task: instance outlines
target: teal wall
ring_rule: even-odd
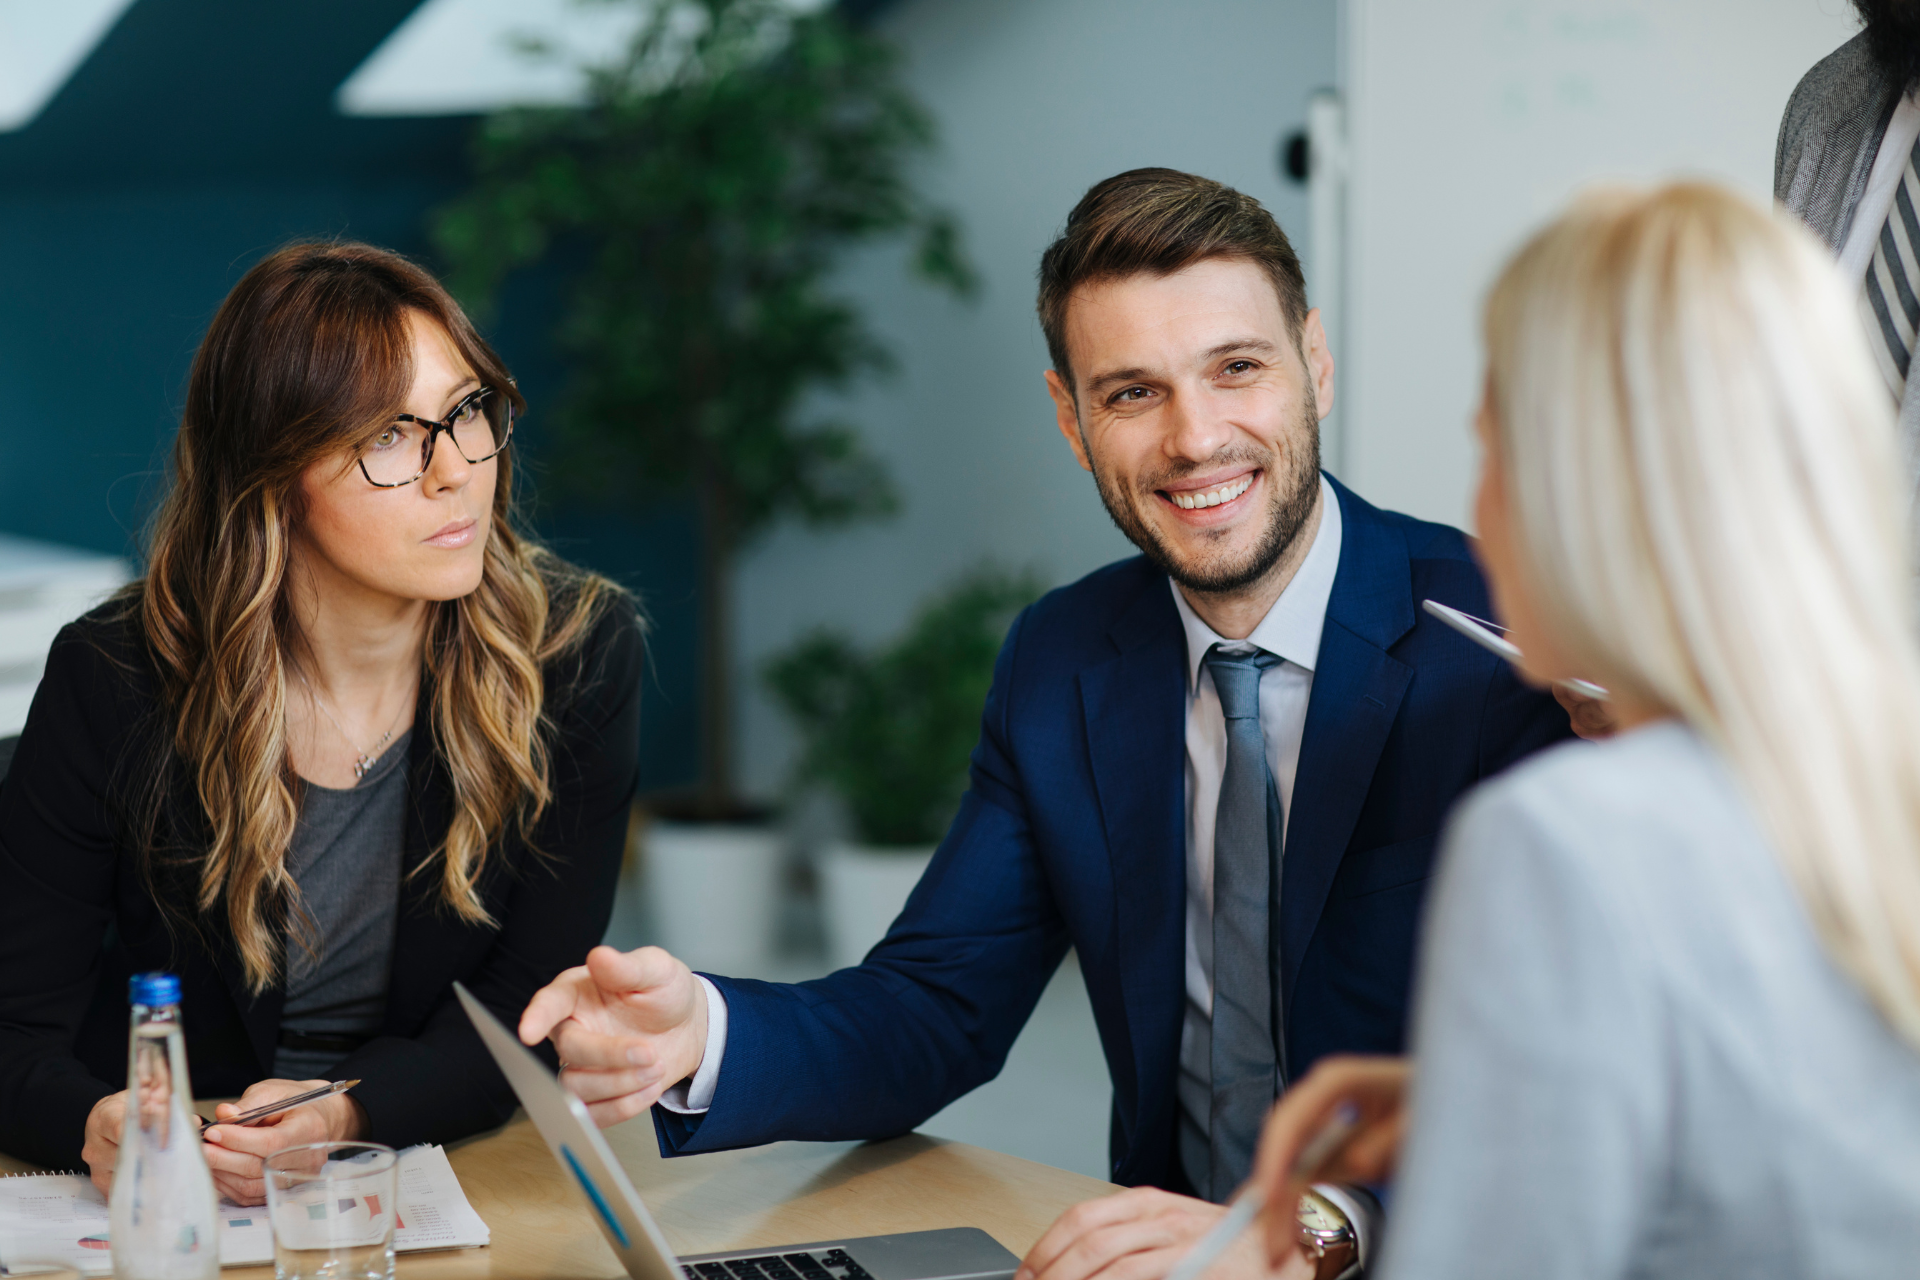
[[[38,118],[22,131],[0,135],[0,530],[136,557],[140,530],[158,492],[188,369],[198,340],[225,293],[261,255],[292,239],[333,235],[371,241],[432,261],[424,233],[424,216],[463,184],[469,119],[357,120],[334,114],[330,95],[418,0],[138,0]],[[567,556],[639,590],[655,625],[643,749],[643,786],[653,789],[691,782],[695,720],[697,539],[687,511],[570,511],[537,507],[537,529]],[[516,456],[537,487],[541,448],[538,408],[564,375],[546,342],[554,290],[536,278],[514,282],[488,331],[533,404]]]

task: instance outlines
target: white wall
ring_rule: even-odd
[[[1683,174],[1712,176],[1769,201],[1774,143],[1784,102],[1803,71],[1858,29],[1846,0],[1346,0],[1343,79],[1352,169],[1349,193],[1343,477],[1376,503],[1464,525],[1475,459],[1468,423],[1481,378],[1476,310],[1502,259],[1576,190],[1597,180],[1645,180]]]
[[[974,306],[961,305],[903,278],[896,254],[877,254],[854,265],[847,286],[900,357],[899,377],[860,394],[847,411],[897,479],[905,510],[892,521],[829,534],[783,529],[746,557],[737,581],[740,777],[747,792],[771,796],[784,781],[792,738],[760,689],[757,673],[764,657],[815,624],[838,624],[869,643],[895,633],[922,597],[983,557],[1039,569],[1050,583],[1065,582],[1131,552],[1057,434],[1041,375],[1048,361],[1033,313],[1034,272],[1040,254],[1086,187],[1125,168],[1162,164],[1218,178],[1265,201],[1307,255],[1304,192],[1280,175],[1276,158],[1280,138],[1305,123],[1307,96],[1335,80],[1335,0],[904,0],[880,24],[908,53],[910,84],[937,116],[944,145],[927,169],[926,188],[960,214],[985,290]]]

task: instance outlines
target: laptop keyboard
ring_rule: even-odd
[[[804,1252],[786,1253],[682,1265],[687,1280],[872,1280],[872,1276],[843,1250],[835,1248],[818,1254]]]

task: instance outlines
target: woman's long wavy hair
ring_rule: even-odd
[[[354,243],[300,243],[281,249],[252,268],[222,304],[196,356],[172,460],[171,484],[153,525],[146,575],[126,593],[157,667],[175,761],[161,773],[190,780],[202,811],[188,855],[197,911],[206,917],[223,908],[251,989],[264,991],[282,974],[288,930],[304,916],[286,860],[297,819],[300,783],[288,758],[288,687],[304,649],[290,601],[290,555],[302,514],[300,479],[314,464],[351,458],[402,409],[413,375],[408,315],[415,311],[439,323],[481,383],[525,407],[505,367],[443,287],[427,272],[398,254]],[[437,876],[440,901],[464,921],[489,923],[477,886],[491,848],[510,830],[526,838],[553,796],[544,721],[543,663],[576,647],[619,590],[605,580],[570,569],[514,529],[510,450],[500,454],[481,583],[469,596],[431,604],[421,679],[432,709],[428,731],[452,787],[452,817],[443,841],[420,872]],[[157,802],[145,832],[150,859],[164,841]]]
[[[1901,460],[1888,390],[1871,363],[1854,300],[1825,250],[1804,229],[1712,185],[1681,184],[1650,192],[1605,192],[1583,199],[1521,249],[1494,285],[1485,312],[1493,428],[1528,593],[1566,658],[1619,693],[1675,713],[1716,747],[1740,780],[1826,947],[1902,1037],[1920,1047],[1920,653],[1915,640]]]

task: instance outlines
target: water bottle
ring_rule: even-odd
[[[220,1269],[216,1195],[202,1149],[199,1126],[193,1110],[180,1010],[180,985],[177,975],[154,971],[130,979],[131,1023],[126,1112],[109,1204],[111,1252],[116,1280],[216,1280]]]

